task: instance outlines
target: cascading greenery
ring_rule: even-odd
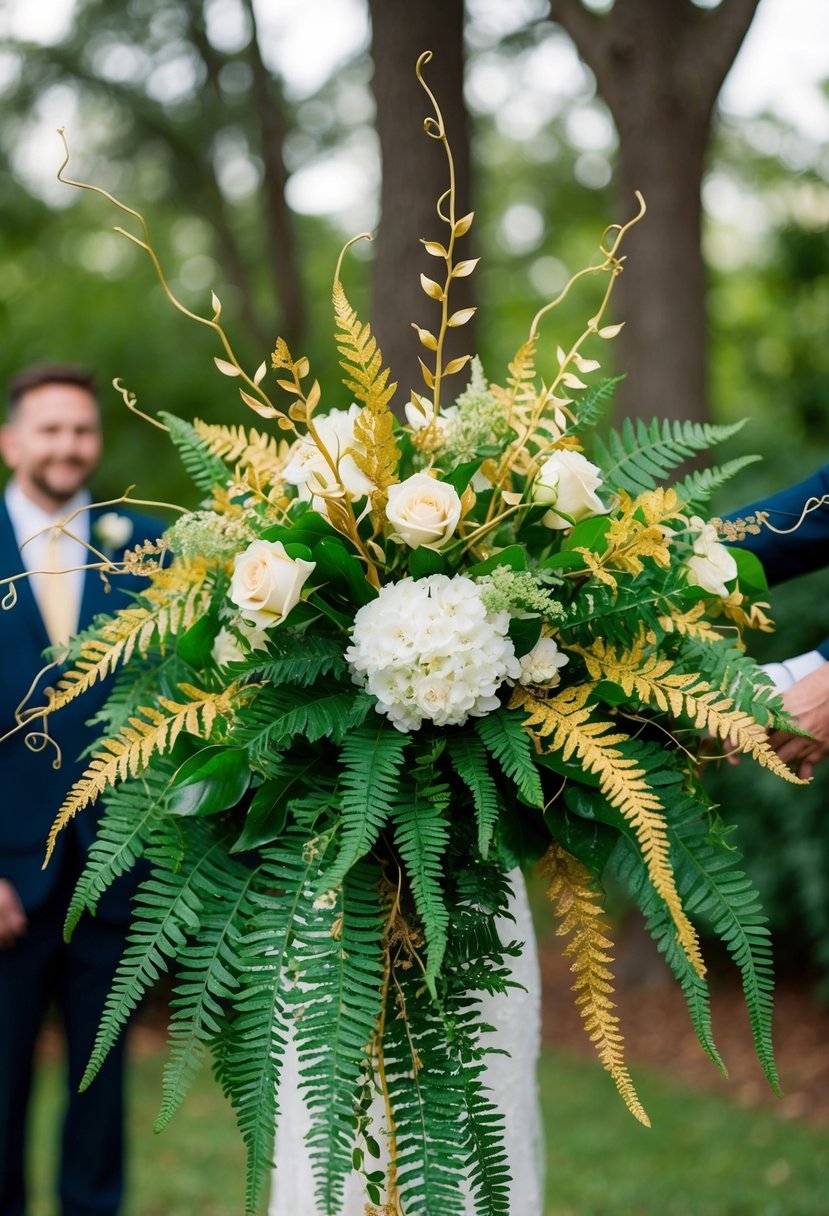
[[[741,972],[759,1057],[773,1087],[770,948],[762,915],[729,831],[698,783],[697,756],[719,740],[794,781],[766,742],[766,729],[787,723],[771,685],[734,640],[746,626],[764,627],[762,570],[750,554],[727,551],[695,512],[733,465],[663,488],[662,476],[731,431],[680,424],[626,425],[596,449],[597,467],[581,456],[583,434],[612,396],[612,381],[590,388],[581,378],[600,367],[583,353],[618,332],[603,321],[627,226],[611,230],[590,273],[607,277],[604,299],[547,384],[536,376],[540,313],[500,388],[475,363],[471,385],[448,410],[440,407],[446,383],[468,360],[443,360],[444,337],[470,317],[446,306],[452,280],[475,269],[454,252],[473,217],[456,218],[453,189],[438,204],[447,242],[424,242],[445,276],[422,284],[440,308],[438,332],[418,329],[428,396],[413,394],[405,427],[390,414],[391,381],[370,331],[350,308],[337,272],[332,302],[351,409],[324,413],[309,363],[278,342],[271,361],[285,407],[265,394],[265,364],[250,377],[239,365],[215,314],[202,319],[224,342],[219,371],[240,381],[242,401],[277,428],[277,436],[160,416],[203,500],[153,545],[127,557],[125,567],[149,579],[135,603],[74,640],[50,713],[115,671],[111,696],[99,719],[105,735],[57,816],[53,833],[105,793],[100,832],[68,913],[68,933],[114,880],[142,860],[132,928],[83,1084],[88,1084],[143,993],[165,970],[174,971],[169,1054],[157,1127],[168,1124],[208,1055],[248,1145],[247,1212],[271,1166],[283,1060],[293,1037],[311,1121],[309,1140],[319,1211],[338,1216],[347,1175],[361,1173],[369,1205],[414,1216],[453,1216],[466,1180],[480,1216],[508,1216],[510,1180],[496,1095],[485,1084],[489,1037],[480,1025],[479,997],[511,991],[511,960],[522,948],[508,936],[511,871],[543,858],[586,1029],[631,1112],[648,1122],[626,1067],[612,992],[610,931],[601,911],[606,876],[628,888],[684,993],[701,1046],[719,1067],[697,927],[704,923],[723,939]],[[438,107],[426,131],[450,154]],[[420,597],[407,615],[389,595]]]

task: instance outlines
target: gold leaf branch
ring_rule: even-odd
[[[452,280],[471,275],[480,259],[476,258],[455,262],[455,242],[468,232],[474,219],[474,211],[456,219],[456,176],[453,154],[446,134],[444,118],[436,97],[423,78],[423,69],[432,59],[432,51],[426,51],[419,56],[416,66],[417,79],[429,98],[435,114],[424,119],[424,131],[431,138],[441,143],[446,155],[449,174],[449,187],[439,199],[436,206],[438,216],[449,228],[449,239],[445,246],[440,242],[421,239],[425,252],[445,263],[445,273],[443,285],[423,274],[419,277],[425,295],[440,304],[440,323],[437,335],[413,324],[422,346],[435,355],[434,372],[429,368],[423,359],[419,359],[424,381],[432,394],[431,421],[418,438],[419,445],[428,446],[439,414],[442,383],[444,377],[458,373],[473,358],[469,353],[444,363],[444,346],[449,328],[460,328],[472,318],[476,308],[465,308],[449,314],[449,291]],[[413,399],[422,404],[419,394],[413,393]]]
[[[541,426],[545,413],[551,405],[555,407],[569,405],[569,398],[558,398],[557,393],[563,388],[583,386],[573,372],[573,367],[579,368],[584,363],[580,351],[585,342],[594,335],[606,339],[614,338],[621,328],[621,324],[606,326],[602,324],[616,280],[622,271],[624,259],[619,252],[627,233],[645,216],[646,208],[642,195],[637,191],[638,212],[623,225],[612,225],[605,229],[600,242],[601,260],[582,269],[574,274],[556,298],[541,308],[533,318],[528,338],[516,357],[515,364],[525,363],[534,353],[542,319],[562,303],[576,283],[588,276],[605,273],[609,278],[599,308],[567,352],[560,352],[558,370],[550,386],[539,393],[530,393],[522,379],[520,396],[515,385],[506,400],[509,423],[518,430],[518,437],[505,451],[498,466],[494,482],[496,490],[505,487],[513,469],[527,463],[527,449]],[[498,496],[496,492],[489,507],[493,512]],[[550,438],[544,431],[545,443]]]
[[[649,1118],[641,1104],[624,1060],[623,1039],[619,1029],[619,1017],[614,1012],[615,1004],[610,998],[613,988],[613,975],[608,966],[613,962],[608,925],[602,913],[601,899],[585,866],[554,842],[541,862],[541,871],[549,880],[547,894],[560,920],[556,930],[557,936],[572,936],[563,953],[572,959],[571,970],[577,978],[573,988],[585,1028],[603,1066],[610,1074],[619,1092],[632,1114],[647,1127],[651,1126]]]
[[[592,709],[586,704],[594,685],[570,686],[550,699],[540,699],[521,686],[514,689],[510,705],[526,710],[525,726],[541,744],[560,754],[565,761],[575,754],[586,771],[597,775],[602,793],[630,824],[636,835],[653,886],[668,908],[677,930],[677,939],[698,975],[702,977],[705,971],[696,931],[682,908],[669,858],[669,846],[663,805],[647,782],[645,772],[634,759],[625,756],[616,745],[630,741],[624,733],[612,733],[613,727],[607,722],[591,720]]]
[[[65,156],[57,172],[57,180],[64,184],[100,195],[117,208],[135,219],[141,230],[141,238],[119,226],[114,227],[114,231],[144,251],[150,258],[160,284],[167,298],[176,309],[191,320],[212,330],[217,334],[228,360],[216,359],[216,365],[223,374],[240,379],[247,385],[248,392],[240,388],[240,395],[245,403],[263,417],[277,420],[284,429],[294,429],[288,419],[272,402],[259,384],[265,369],[264,362],[252,377],[245,372],[235,355],[225,331],[219,323],[221,304],[214,291],[212,297],[213,317],[205,317],[186,307],[175,295],[170,287],[151,241],[148,225],[143,215],[101,187],[67,177],[64,172],[69,162],[70,154],[64,128],[59,128],[58,133],[64,146]]]

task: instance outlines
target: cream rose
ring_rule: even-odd
[[[560,683],[561,677],[559,669],[568,663],[568,657],[560,652],[556,643],[551,637],[541,637],[531,651],[520,658],[521,673],[518,680],[521,685],[540,685],[554,687]]]
[[[535,503],[557,507],[568,519],[551,509],[542,517],[542,523],[552,529],[563,529],[572,526],[570,520],[577,522],[589,517],[607,513],[607,508],[595,492],[602,484],[601,471],[581,454],[570,450],[556,450],[542,465],[533,484],[531,496]]]
[[[693,542],[693,554],[686,562],[689,580],[692,584],[697,585],[710,594],[725,598],[730,594],[726,584],[737,577],[738,569],[734,557],[720,541],[716,527],[695,515],[689,522],[691,527],[700,533]]]
[[[386,514],[397,536],[412,549],[425,544],[437,548],[443,546],[455,533],[461,514],[461,499],[453,486],[423,473],[417,473],[402,482],[389,487]]]
[[[288,556],[282,542],[269,542],[261,539],[254,541],[242,552],[235,557],[229,597],[238,608],[244,619],[261,628],[271,627],[283,621],[299,601],[302,588],[315,567],[315,563]]]

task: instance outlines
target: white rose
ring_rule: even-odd
[[[299,601],[302,588],[315,567],[315,563],[289,557],[282,542],[270,542],[260,539],[252,542],[243,552],[236,555],[229,596],[239,609],[245,619],[262,628],[271,627],[283,621]]]
[[[416,548],[424,544],[439,548],[453,536],[459,523],[462,507],[460,498],[453,486],[423,473],[417,473],[402,482],[389,487],[386,514],[396,533],[409,547]]]
[[[533,502],[557,507],[575,523],[592,516],[607,514],[607,508],[594,492],[603,484],[599,469],[578,452],[564,449],[555,451],[542,465],[533,484],[531,495]],[[571,526],[571,522],[555,511],[550,509],[542,518],[542,524],[553,529],[563,529]]]
[[[553,688],[560,683],[561,678],[559,669],[568,663],[568,657],[560,652],[556,643],[551,637],[541,637],[531,651],[520,658],[521,672],[519,683],[523,685],[545,685]]]
[[[351,453],[360,450],[354,439],[354,425],[362,410],[356,403],[347,411],[334,409],[328,413],[314,416],[314,425],[322,444],[335,464],[342,484],[353,499],[364,497],[377,487],[359,469]],[[337,487],[331,467],[311,436],[307,435],[296,440],[288,455],[288,461],[282,473],[283,481],[298,488],[300,498],[306,501],[313,499],[314,508],[324,511],[324,499],[320,497],[320,490],[334,491]]]
[[[108,511],[99,516],[95,523],[94,530],[95,536],[105,547],[113,550],[125,547],[133,535],[134,527],[133,522],[126,516],[113,511]]]
[[[692,584],[697,585],[710,594],[725,598],[730,594],[726,583],[736,578],[738,573],[736,561],[728,550],[719,540],[717,530],[713,524],[705,522],[701,517],[693,516],[689,521],[692,528],[700,531],[693,544],[693,556],[686,562],[689,580]]]
[[[216,635],[211,653],[213,661],[220,666],[224,666],[230,663],[240,661],[246,656],[235,635],[223,626]]]
[[[405,404],[404,409],[407,421],[412,431],[416,432],[424,429],[431,424],[434,418],[434,406],[430,403],[423,400],[419,403],[410,400]],[[444,439],[452,429],[459,421],[460,411],[458,406],[450,406],[442,409],[437,417],[436,428],[439,436]]]

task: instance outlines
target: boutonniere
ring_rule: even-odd
[[[133,522],[129,517],[110,510],[99,516],[95,521],[93,527],[93,536],[103,549],[112,551],[124,548],[133,536],[134,526]]]

